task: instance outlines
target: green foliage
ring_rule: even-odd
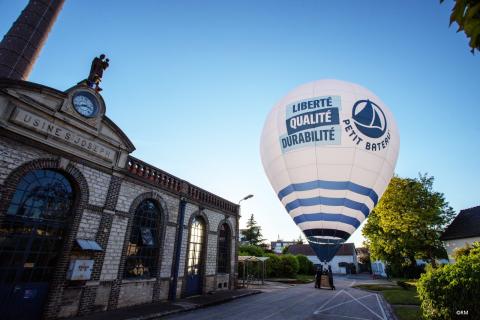
[[[261,233],[261,228],[257,223],[254,218],[255,217],[252,213],[246,224],[246,229],[241,231],[245,239],[245,241],[252,245],[258,246],[265,240],[261,237],[263,237]]]
[[[480,274],[480,247],[477,243],[475,247],[470,250],[468,254],[459,256],[455,264],[446,265],[436,268],[429,266],[426,273],[422,275],[417,284],[417,287],[421,302],[421,306],[423,313],[424,319],[453,319],[457,317],[456,312],[464,310],[468,312],[472,316],[480,314]]]
[[[399,320],[415,320],[422,319],[421,312],[420,308],[418,307],[407,306],[399,305],[394,305],[393,308],[395,314]]]
[[[298,273],[303,274],[313,274],[314,272],[314,266],[312,262],[304,255],[297,255],[295,256],[298,262],[299,266],[299,268]]]
[[[363,284],[361,285],[356,285],[353,287],[358,288],[373,291],[380,291],[389,290],[397,288],[397,287],[393,285],[379,284]]]
[[[297,259],[293,255],[289,254],[285,255],[280,256],[281,263],[282,267],[282,276],[294,278],[297,274],[299,270],[299,264]]]
[[[279,256],[275,254],[267,254],[266,256],[270,258],[266,261],[266,271],[267,277],[281,277],[283,273],[283,269],[281,260]]]
[[[450,222],[454,214],[453,210],[446,201],[443,194],[432,190],[434,178],[426,175],[420,175],[417,179],[393,177],[385,193],[370,215],[363,231],[370,253],[373,258],[387,262],[389,276],[418,277],[423,268],[416,265],[416,259],[422,259],[435,263],[435,258],[444,258],[446,253],[440,238],[444,226]]]
[[[282,254],[288,254],[288,250],[289,246],[288,245],[286,246],[282,249]]]
[[[264,250],[260,247],[255,245],[247,244],[249,245],[240,245],[239,248],[239,255],[242,256],[252,256],[261,257],[265,255],[265,254]]]
[[[411,288],[407,289],[398,289],[386,290],[382,292],[383,295],[387,301],[391,304],[414,305],[420,305],[420,301],[417,294],[415,288]]]
[[[459,25],[457,32],[464,31],[466,35],[470,40],[469,45],[473,54],[476,50],[480,50],[480,2],[477,0],[456,0],[450,16],[450,26],[455,22]],[[440,0],[441,3],[445,0]]]
[[[480,244],[479,242],[474,242],[473,245],[469,245],[468,242],[464,247],[456,249],[453,254],[453,256],[455,260],[459,259],[459,257],[467,255],[469,255],[470,251],[475,248],[479,248]]]

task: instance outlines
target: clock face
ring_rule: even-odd
[[[90,93],[86,92],[78,92],[73,98],[73,105],[76,111],[83,116],[88,117],[92,117],[96,115],[98,109],[95,98]]]

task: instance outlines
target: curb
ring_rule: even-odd
[[[231,301],[241,298],[258,294],[263,293],[260,291],[253,291],[255,292],[250,292],[232,296],[228,298],[215,301],[209,302],[202,304],[194,304],[190,307],[183,306],[178,309],[155,313],[150,314],[126,319],[127,320],[147,320],[159,318],[174,314],[179,313],[190,311],[207,307],[220,304]]]

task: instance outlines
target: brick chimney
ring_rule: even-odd
[[[27,80],[34,64],[63,5],[64,0],[30,0],[28,4],[5,36],[0,44],[0,78],[7,78],[21,80]]]

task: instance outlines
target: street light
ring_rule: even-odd
[[[242,201],[243,201],[251,198],[255,196],[252,194],[250,194],[241,199],[238,203],[239,206]]]
[[[249,194],[243,198],[238,202],[239,207],[238,214],[238,218],[236,222],[236,230],[237,234],[236,249],[237,261],[236,263],[237,265],[235,273],[235,280],[234,280],[236,289],[238,286],[238,247],[240,240],[239,225],[239,221],[241,217],[241,208],[240,203],[245,200],[247,200],[253,197],[254,196],[253,194]],[[245,277],[245,273],[244,271],[244,275]]]

